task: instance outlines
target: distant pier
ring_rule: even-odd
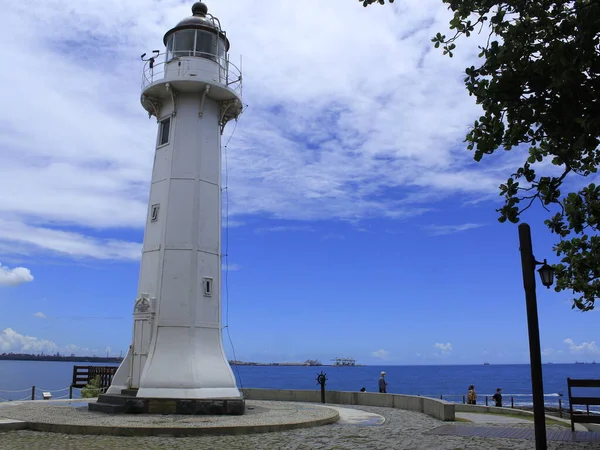
[[[356,360],[352,358],[346,357],[337,357],[331,360],[335,363],[332,365],[337,366],[356,366]]]

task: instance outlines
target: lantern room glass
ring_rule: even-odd
[[[179,57],[194,56],[194,52],[195,30],[182,30],[175,33],[175,36],[173,48],[173,52],[175,57]]]
[[[212,60],[219,63],[225,69],[227,62],[225,40],[221,37],[209,31],[201,30],[180,30],[170,35],[167,41],[166,48],[166,63],[177,57],[185,57],[190,56],[201,57]]]
[[[217,52],[216,43],[216,35],[207,31],[197,30],[196,35],[195,52],[196,50],[195,56],[198,56],[214,60],[216,59]]]
[[[166,62],[170,61],[173,57],[173,49],[174,35],[170,35],[167,41],[166,50]]]

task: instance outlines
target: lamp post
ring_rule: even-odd
[[[523,223],[518,226],[524,288],[525,292],[529,340],[533,406],[536,450],[547,450],[547,445],[543,388],[542,368],[540,342],[537,306],[535,275],[535,269],[538,264],[543,266],[538,270],[543,285],[549,289],[553,282],[554,269],[545,262],[541,263],[536,261],[533,255],[530,230],[529,224]]]

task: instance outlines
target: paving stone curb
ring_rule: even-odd
[[[87,411],[85,407],[76,407],[81,401],[74,401],[72,406],[58,405],[25,403],[11,405],[0,408],[0,431],[19,430],[68,434],[135,437],[158,436],[186,437],[228,435],[238,435],[277,432],[322,426],[335,423],[341,418],[338,410],[320,405],[295,404],[290,402],[270,402],[256,401],[250,402],[250,410],[256,410],[255,414],[251,413],[243,416],[219,416],[210,419],[206,416],[174,415],[112,415]]]

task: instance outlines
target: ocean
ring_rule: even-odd
[[[239,387],[256,388],[318,390],[316,378],[321,369],[327,375],[326,389],[357,392],[364,386],[368,392],[376,392],[378,379],[381,371],[385,371],[388,384],[388,393],[395,393],[440,398],[461,404],[470,384],[475,386],[479,404],[485,404],[485,396],[491,397],[498,387],[503,389],[504,405],[510,406],[511,396],[516,406],[532,406],[530,365],[489,365],[366,366],[343,367],[325,366],[232,366]],[[74,365],[92,365],[88,363],[21,361],[2,361],[0,363],[0,401],[30,399],[32,386],[36,386],[36,399],[41,399],[42,392],[51,392],[54,399],[68,397]],[[557,407],[560,398],[564,407],[568,405],[567,377],[578,379],[600,379],[600,364],[543,364],[545,406]],[[576,393],[584,396],[587,389],[582,389]],[[74,389],[74,398],[79,397],[79,391]],[[593,396],[600,393],[589,390]],[[600,407],[590,408],[600,412]]]

